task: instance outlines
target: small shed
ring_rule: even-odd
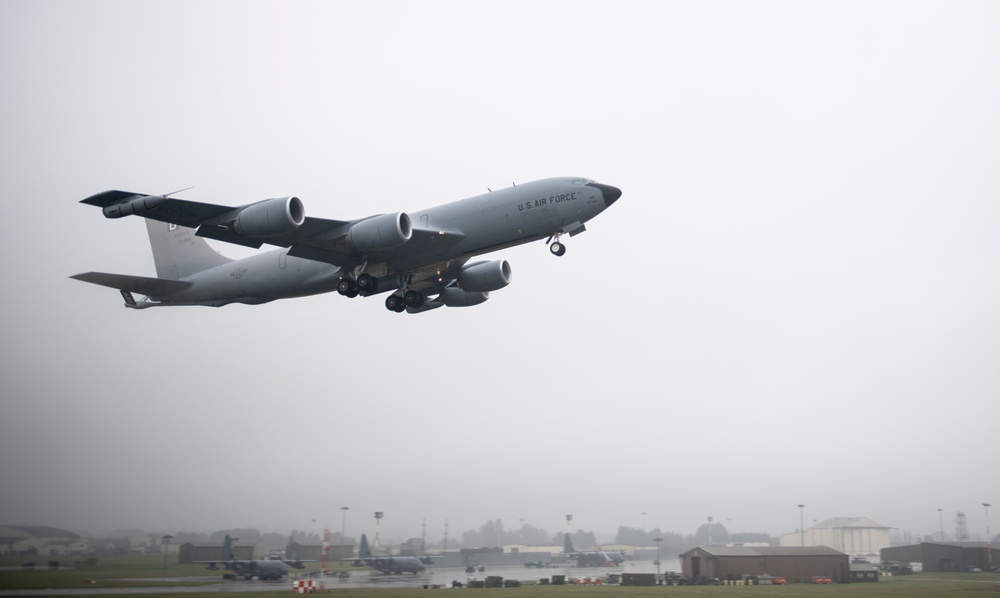
[[[853,582],[878,582],[879,578],[879,569],[869,563],[851,563],[850,565],[850,580]]]
[[[680,555],[683,576],[701,580],[716,578],[722,580],[735,580],[766,575],[785,578],[791,583],[808,582],[815,576],[826,576],[836,583],[850,582],[849,555],[825,546],[797,547],[759,547],[702,545]]]

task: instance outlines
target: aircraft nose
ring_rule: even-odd
[[[609,185],[601,184],[596,182],[594,183],[588,183],[589,186],[599,189],[602,193],[606,206],[610,206],[621,196],[622,192],[619,188]]]

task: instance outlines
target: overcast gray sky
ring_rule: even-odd
[[[453,536],[493,518],[561,532],[571,512],[574,526],[611,538],[620,524],[690,533],[710,515],[733,531],[793,532],[803,503],[807,520],[860,515],[915,534],[936,533],[940,507],[950,534],[955,511],[966,510],[972,533],[986,533],[982,502],[1000,502],[996,462],[1000,416],[1000,201],[1000,4],[985,2],[154,2],[0,1],[0,325],[0,474],[0,522],[45,524],[77,529],[211,530],[244,525],[277,532],[340,523],[340,506],[349,506],[348,533],[372,532],[374,511],[384,511],[383,535],[439,536],[447,519]],[[514,268],[514,282],[479,307],[400,316],[385,311],[381,299],[349,300],[335,294],[255,306],[126,311],[117,292],[67,278],[91,270],[154,276],[144,225],[138,218],[111,221],[78,200],[108,188],[158,194],[194,185],[181,198],[232,205],[294,193],[313,216],[337,219],[426,207],[518,182],[560,175],[586,176],[622,188],[623,196],[555,259],[540,242],[501,252]],[[218,245],[230,257],[247,250]]]

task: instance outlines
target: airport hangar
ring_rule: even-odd
[[[985,542],[958,542],[947,543],[925,542],[918,544],[883,548],[880,552],[881,562],[893,561],[903,563],[921,563],[924,572],[965,572],[970,567],[977,567],[985,571],[989,568],[989,562],[1000,566],[1000,549],[992,547]],[[992,562],[989,557],[988,551],[992,552]]]
[[[702,545],[680,555],[683,577],[703,579],[737,580],[746,577],[769,575],[773,577],[784,577],[791,583],[810,582],[814,576],[827,576],[835,583],[847,583],[852,580],[848,555],[827,546],[785,547],[757,546],[728,546]]]

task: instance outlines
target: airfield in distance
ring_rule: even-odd
[[[467,586],[471,580],[484,580],[488,575],[534,583],[554,575],[565,575],[568,579],[574,577],[602,577],[609,573],[656,573],[656,567],[652,561],[629,561],[618,567],[597,567],[551,566],[539,569],[510,565],[488,567],[483,571],[468,573],[461,567],[431,567],[419,574],[388,575],[366,570],[352,571],[347,578],[328,577],[324,578],[302,576],[298,578],[315,580],[317,586],[323,582],[325,589],[390,588],[421,588],[433,586],[452,587],[454,581]],[[234,579],[221,581],[219,574],[190,577],[165,577],[136,580],[141,582],[186,583],[203,581],[204,585],[129,587],[60,588],[56,589],[0,590],[0,597],[13,596],[89,596],[137,594],[183,594],[213,592],[233,593],[252,592],[290,591],[294,580],[267,581]],[[663,571],[680,569],[679,561],[665,559],[661,567]]]

